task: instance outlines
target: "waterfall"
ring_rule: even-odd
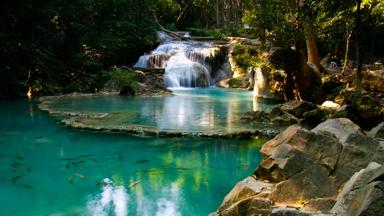
[[[265,83],[265,79],[263,74],[261,68],[256,68],[255,72],[254,83],[254,89],[253,93],[254,97],[263,97],[264,95],[264,90],[266,85]]]
[[[138,61],[135,65],[135,67],[144,68],[164,68],[166,64],[166,63],[170,56],[168,54],[160,52],[153,52],[153,53],[141,56]]]
[[[134,67],[141,68],[165,68],[164,81],[167,88],[184,87],[207,87],[214,86],[215,80],[212,76],[216,73],[217,67],[216,65],[221,57],[220,53],[221,51],[220,47],[214,45],[214,44],[206,42],[186,41],[177,41],[167,40],[164,44],[160,44],[156,49],[151,52],[140,57]]]

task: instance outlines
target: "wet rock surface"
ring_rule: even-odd
[[[244,122],[249,122],[260,123],[258,122],[270,123],[278,125],[290,125],[295,124],[301,122],[306,114],[319,108],[314,104],[309,102],[301,101],[293,100],[295,101],[290,101],[283,104],[277,105],[270,110],[262,111],[251,111],[244,114],[241,118]]]
[[[101,94],[118,94],[128,96],[151,96],[170,95],[173,93],[165,87],[163,78],[164,74],[164,69],[145,69],[141,68],[134,71],[127,70],[126,73],[131,73],[135,74],[136,78],[136,82],[132,85],[128,85],[125,83],[118,80],[111,80],[106,83],[101,91]]]
[[[313,129],[309,130],[297,125],[291,126],[263,145],[260,151],[263,157],[262,161],[255,171],[253,175],[238,183],[234,188],[225,198],[216,215],[305,215],[380,215],[383,211],[384,159],[383,144],[379,140],[364,134],[359,127],[350,120],[345,118],[326,120]]]
[[[243,122],[257,124],[261,122],[264,123],[269,123],[279,125],[290,125],[298,123],[308,128],[313,128],[318,124],[328,119],[343,118],[349,118],[365,130],[370,129],[384,120],[384,104],[369,95],[351,92],[349,92],[341,102],[342,106],[335,103],[336,107],[318,106],[310,102],[294,100],[281,104],[277,105],[271,109],[264,111],[252,111],[244,113],[241,118]],[[384,137],[384,130],[377,128],[376,135]]]

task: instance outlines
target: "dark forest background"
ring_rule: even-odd
[[[24,95],[30,87],[35,94],[49,94],[75,92],[96,92],[109,78],[108,70],[113,66],[132,65],[140,55],[156,46],[156,32],[160,25],[171,31],[182,30],[190,31],[193,35],[210,36],[220,39],[230,36],[257,38],[271,46],[292,47],[299,36],[317,44],[317,55],[324,56],[329,53],[340,59],[356,59],[356,48],[361,52],[361,63],[372,63],[384,57],[384,0],[332,0],[328,1],[312,0],[64,0],[14,0],[0,2],[0,98],[18,97]]]

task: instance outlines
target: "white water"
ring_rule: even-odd
[[[102,191],[100,195],[90,199],[87,204],[88,215],[97,216],[105,216],[110,215],[113,211],[113,215],[120,216],[126,216],[128,213],[127,209],[129,197],[124,187],[125,186],[114,186],[110,179],[103,179],[103,187]]]
[[[254,80],[255,78],[254,90],[253,95],[254,93],[254,97],[263,97],[264,95],[264,90],[266,85],[264,76],[262,72],[261,68],[256,68],[255,73],[255,75]]]
[[[156,49],[151,52],[140,57],[138,61],[134,66],[140,68],[165,68],[165,73],[164,78],[165,86],[169,88],[182,87],[207,87],[214,86],[214,82],[212,76],[212,66],[210,65],[215,57],[220,54],[220,48],[216,47],[211,43],[204,42],[178,41],[168,41],[163,44],[159,45]]]

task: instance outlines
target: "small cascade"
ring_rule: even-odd
[[[255,73],[254,80],[254,89],[253,93],[254,97],[263,97],[264,95],[264,90],[266,86],[265,79],[265,78],[262,72],[261,68],[256,68]]]
[[[222,52],[220,47],[215,46],[211,43],[206,42],[186,41],[166,41],[165,43],[160,45],[154,50],[151,53],[141,56],[138,61],[134,66],[140,68],[165,68],[164,80],[166,87],[170,88],[181,87],[207,87],[214,86],[215,81],[212,77],[218,71],[217,64],[222,62],[220,52]]]
[[[209,70],[203,65],[197,62],[195,62],[187,58],[183,53],[180,53],[175,55],[170,58],[165,69],[165,73],[164,78],[166,86],[171,88],[178,87],[208,87],[213,85],[212,79],[210,75]]]
[[[155,52],[150,54],[141,56],[138,61],[134,66],[134,67],[141,68],[165,68],[167,60],[168,60],[170,56],[165,53],[160,52],[156,53]]]
[[[157,31],[157,37],[159,42],[162,43],[167,42],[173,40],[173,38],[164,32],[159,31],[158,33]]]

